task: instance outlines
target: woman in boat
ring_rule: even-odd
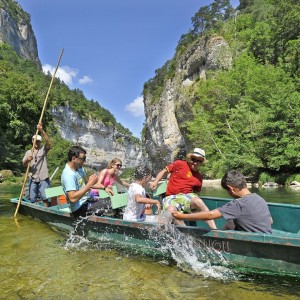
[[[224,229],[231,229],[250,232],[255,232],[272,233],[271,225],[273,222],[268,206],[265,200],[255,193],[251,193],[247,187],[245,177],[239,171],[233,170],[226,173],[222,179],[221,182],[222,187],[228,191],[228,193],[236,199],[218,208],[211,211],[207,211],[188,214],[182,214],[179,212],[174,212],[173,215],[177,220],[211,220],[223,217],[227,220]]]
[[[199,165],[205,161],[205,150],[196,147],[193,152],[186,155],[186,161],[181,158],[174,161],[158,173],[154,181],[150,183],[150,187],[153,191],[156,188],[158,183],[165,175],[170,174],[166,192],[166,196],[163,200],[163,210],[171,213],[180,211],[181,212],[190,213],[192,209],[196,209],[199,211],[209,211],[208,207],[204,203],[199,197],[198,194],[201,190],[203,181],[202,176],[198,170]],[[215,221],[211,220],[206,222],[211,229],[216,229]],[[185,226],[185,223],[179,219],[174,219],[175,224]]]
[[[112,186],[115,181],[121,185],[128,187],[131,185],[124,180],[121,180],[118,175],[117,175],[122,166],[122,162],[119,158],[115,158],[109,162],[107,168],[103,169],[99,174],[97,183],[93,186],[90,192],[90,197],[91,195],[94,199],[95,198],[99,197],[99,194],[98,189],[102,189],[110,195],[114,195],[112,188]]]
[[[155,200],[147,197],[145,190],[145,188],[151,178],[151,173],[149,169],[145,167],[137,167],[135,171],[134,177],[134,181],[130,185],[128,193],[128,203],[126,207],[124,212],[123,219],[129,221],[147,221],[148,217],[150,222],[154,219],[145,214],[145,206],[148,204],[155,204],[157,207],[157,212],[160,213],[161,209],[159,200]]]

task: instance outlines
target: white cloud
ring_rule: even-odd
[[[72,85],[73,78],[74,78],[77,76],[78,72],[76,69],[66,66],[65,66],[57,68],[56,77],[63,81],[66,85]],[[44,73],[48,73],[49,71],[52,76],[56,68],[48,64],[46,64],[42,66]]]
[[[83,77],[79,79],[79,83],[81,84],[85,84],[92,83],[93,82],[93,78],[92,80],[89,76],[85,75]]]
[[[140,96],[134,100],[129,104],[125,107],[125,110],[129,112],[135,117],[139,117],[144,116],[144,109],[143,96]]]

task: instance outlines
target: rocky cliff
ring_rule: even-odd
[[[153,166],[155,173],[175,158],[178,152],[183,149],[189,151],[194,147],[202,145],[193,144],[188,139],[183,123],[189,120],[193,117],[192,110],[192,105],[195,103],[196,99],[194,90],[199,82],[206,79],[207,70],[226,69],[231,67],[232,59],[231,51],[227,42],[221,37],[217,36],[213,36],[209,38],[200,38],[188,47],[180,57],[176,58],[175,75],[172,79],[167,79],[164,84],[163,89],[158,101],[154,101],[151,93],[144,93],[144,101],[146,118],[143,141],[145,147]]]
[[[129,137],[119,133],[112,127],[105,126],[101,121],[85,120],[82,119],[68,107],[60,107],[52,109],[52,116],[53,114],[55,124],[59,131],[61,137],[74,143],[80,145],[86,149],[88,153],[87,158],[87,163],[92,167],[98,170],[106,167],[108,162],[114,158],[118,158],[122,160],[123,166],[127,167],[134,167],[138,164],[142,157],[141,145],[132,143]]]
[[[3,42],[7,43],[12,46],[15,51],[21,56],[27,59],[31,60],[41,69],[41,64],[38,57],[37,42],[30,23],[30,18],[28,14],[24,12],[18,4],[14,2],[11,2],[10,5],[6,5],[6,1],[0,0],[0,43]]]

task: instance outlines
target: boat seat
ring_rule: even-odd
[[[51,199],[51,206],[58,205],[66,204],[67,203],[64,191],[62,187],[63,186],[56,186],[58,187],[53,187],[45,189],[45,192],[46,198]]]
[[[98,190],[99,194],[99,198],[105,198],[110,197],[110,193],[109,195],[105,190],[101,189]],[[118,192],[116,186],[112,186],[112,190],[114,194],[117,194]]]
[[[115,209],[123,207],[127,205],[128,201],[128,193],[118,193],[116,186],[112,186],[112,189],[114,193],[113,197],[102,189],[99,189],[99,198],[110,198],[112,205],[112,209]]]
[[[128,193],[115,193],[114,196],[110,196],[111,201],[112,205],[112,209],[114,209],[126,206],[128,203]]]
[[[157,188],[153,190],[153,194],[151,194],[155,197],[157,197],[166,193],[167,185],[167,181],[161,181],[163,182],[159,182],[157,187],[155,187]]]

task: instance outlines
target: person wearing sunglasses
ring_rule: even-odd
[[[110,208],[111,202],[104,203],[98,199],[91,199],[89,192],[91,187],[96,183],[98,179],[96,174],[93,174],[87,179],[85,171],[83,167],[84,163],[86,160],[86,150],[79,146],[73,146],[69,149],[68,156],[68,161],[66,164],[61,176],[61,180],[62,186],[66,196],[67,200],[70,205],[71,212],[74,218],[83,217],[90,215],[94,213],[98,214],[102,214],[105,210]]]
[[[32,136],[32,144],[34,144],[34,149],[28,150],[25,154],[22,160],[23,166],[27,168],[28,164],[30,164],[28,176],[29,198],[32,203],[43,201],[45,206],[49,206],[49,202],[45,195],[45,189],[50,187],[49,171],[48,170],[47,159],[46,157],[50,148],[50,139],[48,135],[43,128],[42,124],[40,122],[37,126],[38,131],[41,135],[37,134],[37,135]],[[45,141],[45,145],[42,145],[42,135]]]
[[[122,161],[117,158],[113,158],[108,164],[107,168],[103,169],[99,174],[97,183],[93,186],[89,194],[93,197],[98,197],[99,195],[98,189],[102,189],[111,195],[114,195],[112,188],[112,186],[115,181],[121,185],[128,188],[130,184],[124,180],[120,179],[118,175],[119,172],[122,167]]]
[[[208,207],[204,203],[198,196],[201,190],[203,180],[198,168],[205,160],[205,151],[200,148],[195,148],[193,152],[186,155],[186,160],[178,159],[168,165],[158,173],[154,181],[150,183],[150,187],[153,191],[157,186],[158,182],[164,177],[169,174],[169,178],[166,192],[166,196],[163,200],[163,211],[167,211],[171,213],[180,212],[187,213],[191,213],[192,210],[203,211],[209,211]],[[211,229],[217,229],[214,220],[208,220],[210,221],[205,221]],[[175,218],[174,222],[175,224],[185,226],[184,221]]]

